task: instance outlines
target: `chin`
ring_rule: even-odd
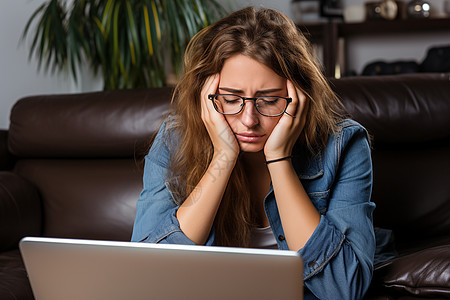
[[[260,145],[262,144],[241,143],[239,143],[240,148],[242,152],[246,152],[253,153],[259,152],[264,149],[264,144]]]

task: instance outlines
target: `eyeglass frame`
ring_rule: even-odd
[[[286,112],[288,105],[292,102],[292,98],[288,97],[275,96],[271,96],[249,97],[245,97],[233,94],[209,94],[208,97],[212,102],[214,107],[217,112],[223,115],[236,115],[240,113],[241,113],[244,108],[246,100],[250,100],[255,102],[255,107],[258,113],[263,116],[270,117],[276,117],[281,115],[288,112]],[[286,106],[282,112],[276,115],[266,115],[260,112],[257,105],[256,106],[256,102],[259,98],[263,98],[265,97],[274,97],[281,98],[286,100]],[[218,96],[234,96],[242,99],[243,100],[243,104],[238,112],[234,113],[224,113],[219,111],[214,101],[214,98]]]

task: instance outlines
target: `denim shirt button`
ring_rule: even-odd
[[[284,241],[285,239],[286,238],[282,235],[279,235],[278,238],[279,241]]]
[[[308,263],[308,267],[313,268],[315,268],[317,264],[315,261],[312,261]]]

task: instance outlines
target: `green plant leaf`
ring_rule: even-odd
[[[116,2],[113,0],[108,0],[106,3],[103,14],[102,20],[102,24],[104,28],[105,28],[107,32],[110,30],[111,22],[113,18],[113,13],[114,7]]]
[[[147,42],[147,46],[148,50],[150,56],[152,56],[154,51],[153,47],[151,30],[150,25],[150,19],[149,15],[148,8],[145,4],[143,7],[144,12],[145,35],[145,38]]]
[[[112,53],[113,61],[117,63],[120,63],[119,38],[119,15],[121,3],[116,1],[114,9],[113,23],[112,21],[113,29],[112,33],[113,37],[113,51]]]
[[[131,64],[135,65],[139,63],[140,63],[140,44],[137,33],[138,29],[136,27],[135,17],[131,5],[130,1],[126,1],[127,10],[126,11],[127,19],[128,23],[127,30],[128,41],[130,49]]]
[[[30,18],[27,22],[23,31],[22,35],[21,40],[24,40],[28,34],[29,32],[30,27],[34,20],[37,18],[38,14],[42,13],[46,6],[46,3],[43,3],[43,4],[39,6],[37,10],[32,14]],[[37,36],[37,33],[36,34]]]

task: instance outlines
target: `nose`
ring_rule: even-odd
[[[260,115],[256,109],[255,104],[255,102],[250,100],[245,100],[245,105],[242,112],[241,113],[241,123],[247,127],[251,128],[259,124],[259,119]]]

